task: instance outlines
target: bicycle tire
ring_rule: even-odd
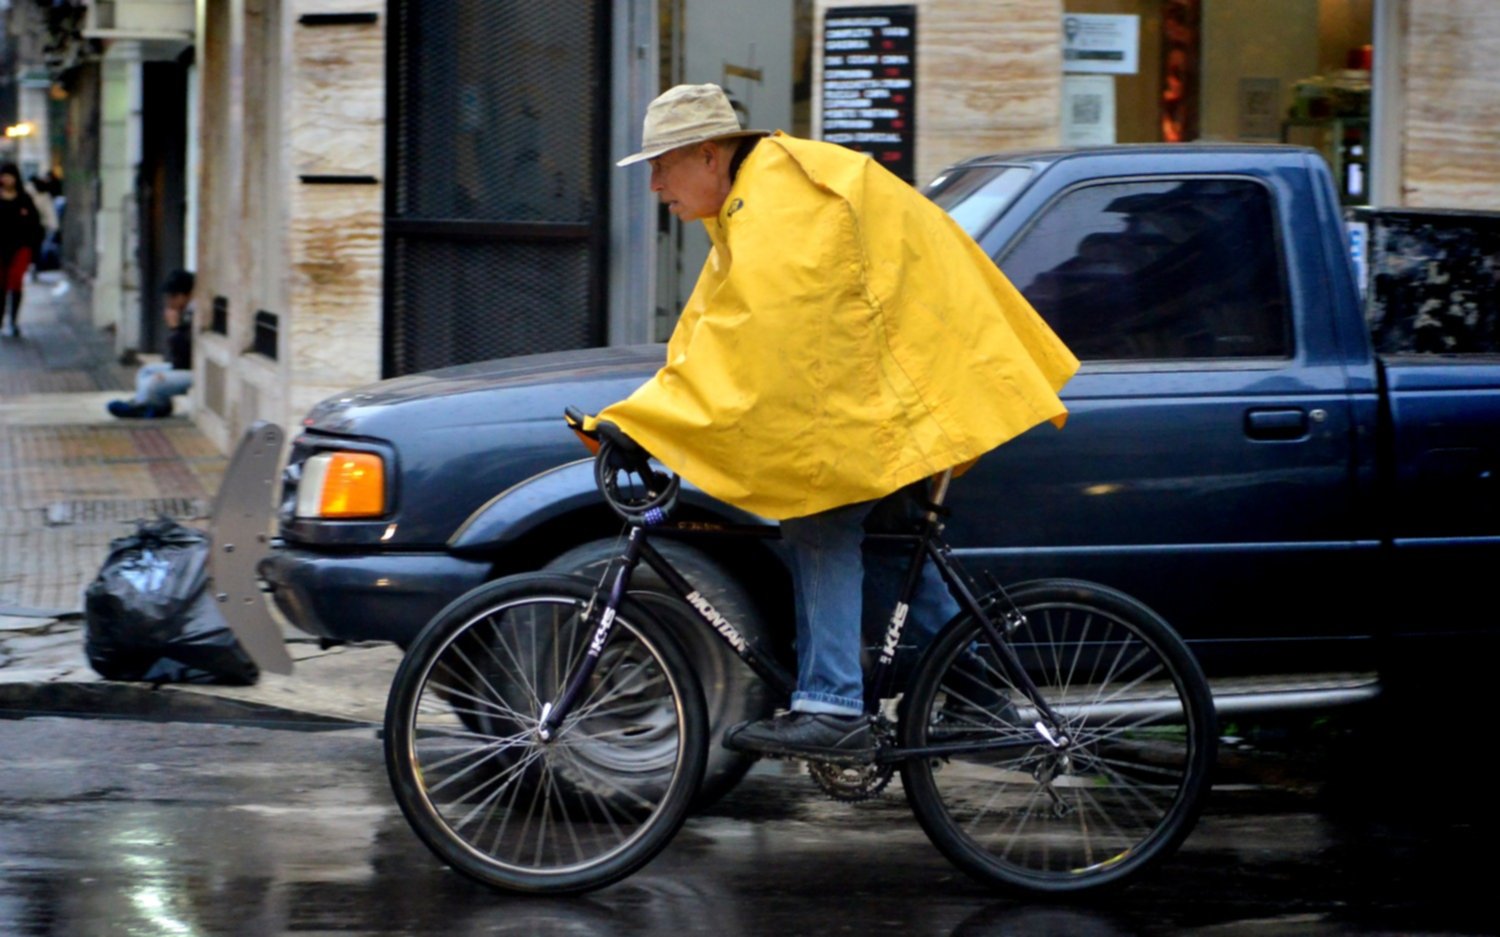
[[[581,614],[592,598],[593,584],[573,576],[525,574],[488,582],[454,601],[424,628],[396,671],[386,709],[384,743],[387,770],[398,805],[420,839],[443,861],[469,877],[499,890],[530,893],[576,893],[609,885],[639,870],[667,845],[685,820],[703,774],[709,728],[701,691],[683,652],[665,629],[633,603],[623,603],[595,673],[551,742],[542,742],[536,732],[543,704],[556,698],[567,673],[594,635]]]
[[[1057,896],[1118,886],[1170,855],[1193,829],[1209,787],[1217,744],[1217,720],[1209,687],[1189,648],[1167,623],[1142,603],[1108,587],[1076,580],[1040,580],[1007,590],[1025,616],[1008,636],[1012,649],[1059,718],[1067,744],[1059,750],[1033,728],[1037,710],[1003,673],[991,643],[973,617],[963,613],[944,628],[920,662],[904,701],[899,730],[903,747],[914,749],[950,741],[1010,741],[1016,747],[944,757],[910,758],[901,764],[908,802],[931,841],[952,862],[973,877],[1017,894]],[[1006,609],[1003,598],[990,597],[986,608]]]
[[[720,745],[724,731],[735,724],[772,716],[775,696],[769,685],[761,678],[645,563],[632,574],[630,597],[667,626],[687,656],[702,689],[711,728],[705,772],[692,810],[696,815],[716,802],[737,785],[756,760],[752,755],[731,750]],[[768,625],[745,584],[717,560],[693,546],[668,540],[653,546],[727,618],[731,620],[747,640],[769,644]],[[567,572],[597,581],[612,558],[620,553],[618,544],[610,540],[598,540],[575,547],[549,562],[542,571]]]

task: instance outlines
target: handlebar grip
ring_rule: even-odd
[[[617,467],[647,477],[649,473],[654,474],[649,463],[649,453],[613,423],[601,421],[596,426],[597,434],[601,441],[609,444],[611,456]]]
[[[569,406],[564,409],[564,418],[568,426],[576,432],[586,433],[589,435],[594,435],[585,430],[587,416],[579,407]]]
[[[592,454],[597,455],[600,449],[600,441],[597,430],[586,430],[588,416],[577,407],[569,406],[564,409],[564,419],[568,426],[584,444]]]
[[[652,467],[650,454],[615,424],[584,415],[578,408],[569,407],[563,412],[568,425],[595,454],[594,467],[595,481],[609,506],[620,516],[632,524],[660,524],[667,518],[676,502],[680,481],[676,473],[659,471]]]

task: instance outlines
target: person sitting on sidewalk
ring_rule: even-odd
[[[108,405],[109,412],[119,418],[157,418],[170,416],[173,410],[171,397],[187,393],[192,381],[191,359],[192,345],[191,326],[193,313],[192,294],[195,284],[194,273],[178,270],[169,275],[163,287],[164,300],[163,317],[169,329],[165,361],[144,365],[137,373],[135,399],[111,401]]]

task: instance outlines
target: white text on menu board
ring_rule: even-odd
[[[911,77],[877,77],[877,68],[910,65],[910,55],[903,53],[878,53],[874,48],[876,38],[903,39],[910,36],[910,28],[894,25],[889,17],[832,18],[826,22],[824,88],[823,139],[837,143],[901,143],[901,133],[876,130],[876,120],[900,120],[901,111],[885,104],[902,104],[912,84]]]

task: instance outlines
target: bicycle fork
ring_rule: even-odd
[[[634,525],[630,531],[625,551],[611,562],[602,581],[608,584],[608,596],[601,610],[597,602],[604,589],[596,589],[582,616],[585,625],[596,622],[584,656],[573,670],[561,694],[554,701],[543,704],[536,732],[541,741],[550,742],[582,693],[595,671],[615,625],[617,611],[624,597],[630,577],[640,560],[643,540],[642,528]]]

